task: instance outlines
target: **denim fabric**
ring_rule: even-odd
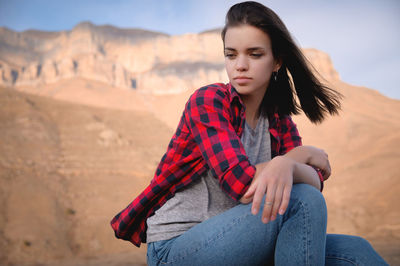
[[[272,265],[328,265],[387,265],[383,260],[363,238],[341,235],[326,235],[327,212],[325,202],[321,193],[312,186],[304,184],[295,184],[292,189],[290,202],[287,210],[284,215],[278,215],[276,220],[264,225],[261,221],[261,211],[255,216],[251,214],[251,204],[241,204],[229,210],[211,218],[193,227],[181,235],[171,239],[149,243],[147,257],[149,265]]]
[[[378,254],[373,248],[368,241],[360,237],[356,236],[345,235],[327,234],[326,250],[326,254],[325,265],[332,266],[343,266],[366,265],[371,266],[384,265],[388,265]]]

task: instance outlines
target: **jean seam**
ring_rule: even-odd
[[[310,221],[309,217],[308,208],[307,204],[302,202],[303,201],[299,201],[299,203],[304,211],[303,214],[303,218],[304,222],[303,225],[303,229],[305,233],[304,245],[305,261],[305,265],[310,265],[310,261],[309,254],[310,254],[309,249],[310,239],[309,241],[310,229]]]
[[[333,255],[326,255],[327,260],[328,259],[332,258],[330,259],[336,259],[345,261],[350,263],[354,265],[358,265],[357,263],[350,259],[342,257],[340,257]]]
[[[225,233],[229,231],[228,229],[232,228],[235,225],[240,223],[240,221],[252,214],[248,213],[244,215],[235,219],[214,236],[207,240],[202,243],[198,247],[191,250],[183,254],[178,257],[178,256],[172,260],[168,262],[158,258],[158,256],[156,256],[158,261],[162,264],[170,264],[178,262],[186,258],[187,256],[199,251],[200,250],[204,248],[207,248],[211,242],[215,241],[222,238]]]
[[[151,243],[151,246],[149,243],[148,248],[151,248],[152,250],[153,257],[152,255],[153,259],[154,258],[160,263],[164,264],[160,258],[159,257],[158,253],[155,248],[153,243]],[[148,253],[147,256],[149,257]]]

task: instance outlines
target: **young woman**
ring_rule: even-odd
[[[351,236],[326,234],[327,213],[324,199],[321,193],[323,181],[329,177],[331,172],[327,154],[323,150],[309,146],[301,146],[301,139],[290,115],[299,113],[300,108],[312,122],[321,122],[327,113],[334,114],[338,112],[340,95],[317,80],[308,66],[306,60],[292,39],[284,24],[273,11],[256,2],[245,2],[231,6],[226,18],[226,24],[222,32],[226,68],[230,84],[217,83],[199,89],[189,98],[177,129],[159,165],[151,183],[130,205],[116,216],[111,223],[117,237],[130,241],[138,246],[148,241],[148,265],[325,265],[387,265],[364,238]]]

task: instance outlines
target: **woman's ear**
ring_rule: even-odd
[[[275,64],[273,72],[278,72],[282,65],[282,60],[280,59],[275,59]]]

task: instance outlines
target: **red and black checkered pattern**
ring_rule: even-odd
[[[188,185],[210,169],[214,176],[218,177],[221,188],[235,200],[239,200],[247,190],[255,174],[255,166],[251,165],[246,154],[240,138],[244,127],[245,118],[244,105],[235,89],[229,84],[216,83],[199,89],[189,98],[177,129],[170,142],[167,151],[163,157],[149,186],[123,210],[112,219],[111,225],[115,232],[116,237],[130,241],[137,246],[146,242],[146,219],[164,204],[169,198],[173,197],[176,191]],[[280,117],[276,114],[268,120],[270,124],[269,131],[271,138],[271,149],[272,157],[285,154],[295,147],[301,145],[301,140],[296,127],[289,116]]]

